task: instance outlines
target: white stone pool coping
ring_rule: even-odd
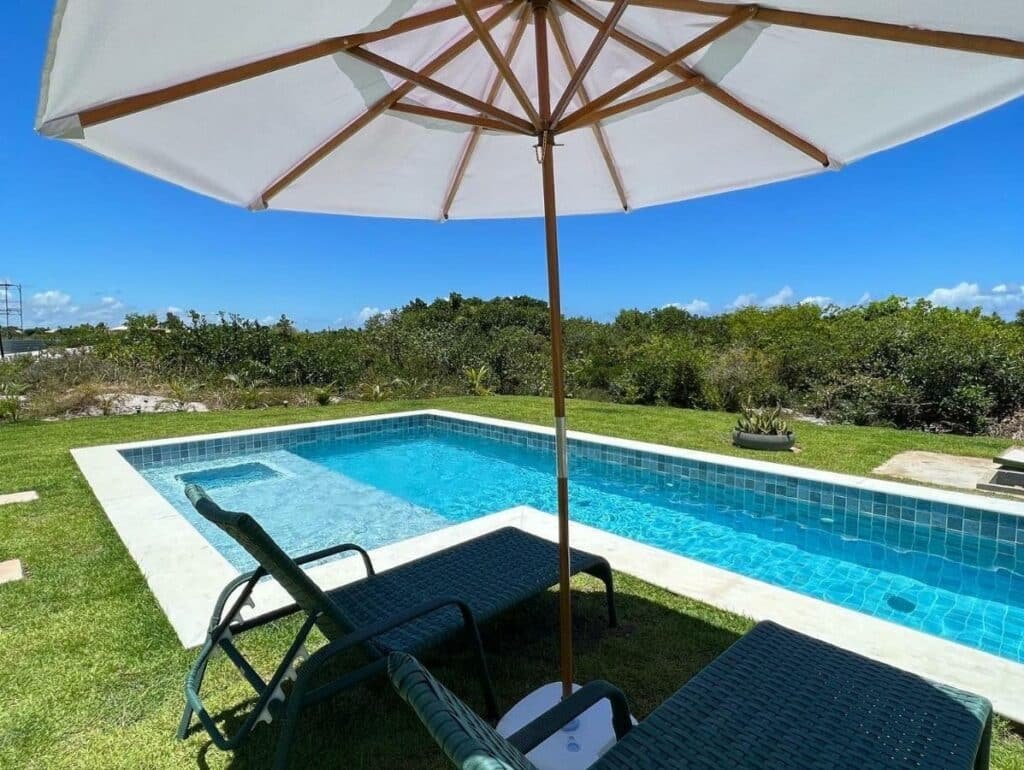
[[[758,620],[771,619],[799,631],[896,666],[988,697],[1000,714],[1024,723],[1024,665],[987,653],[658,549],[575,522],[571,526],[572,546],[604,555],[615,569],[658,586]],[[223,586],[239,572],[121,456],[120,450],[320,426],[427,414],[553,436],[552,428],[438,410],[420,410],[312,423],[76,449],[71,452],[97,498],[142,573],[181,642],[188,648],[202,644],[211,609]],[[1024,503],[974,495],[570,431],[570,438],[723,465],[1024,516]],[[554,517],[523,505],[370,551],[375,567],[381,570],[504,526],[514,526],[555,541],[557,535]],[[324,587],[333,587],[363,576],[361,560],[347,558],[311,567],[310,574]],[[255,611],[261,613],[291,603],[283,590],[267,581],[254,592]]]

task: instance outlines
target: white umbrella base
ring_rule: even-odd
[[[541,770],[583,770],[591,765],[616,742],[612,721],[611,707],[606,699],[596,704],[527,754],[528,759]],[[498,723],[497,732],[507,738],[561,701],[562,686],[560,682],[553,682],[545,685],[530,693],[513,706]],[[579,690],[580,686],[574,683],[573,691]]]

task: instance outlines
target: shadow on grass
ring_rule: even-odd
[[[752,623],[652,587],[627,576],[616,575],[620,627],[608,628],[602,585],[589,578],[574,579],[574,629],[577,682],[601,678],[612,681],[626,693],[635,716],[642,718],[746,631]],[[367,770],[397,767],[432,769],[450,766],[411,710],[395,694],[385,677],[380,677],[303,711],[292,753],[291,768],[362,768]],[[502,711],[506,710],[530,690],[558,678],[556,593],[550,591],[508,612],[481,630]],[[420,655],[422,662],[466,703],[482,714],[484,705],[473,657],[462,643],[453,642]],[[272,764],[279,729],[277,723],[257,728],[246,743],[230,757],[220,754],[202,730],[193,729],[198,767],[267,768]],[[215,716],[228,733],[237,729],[246,715],[249,704],[238,704]],[[354,658],[339,665],[357,665],[366,659]]]

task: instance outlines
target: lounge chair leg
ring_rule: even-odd
[[[487,709],[486,718],[495,723],[499,716],[499,711],[492,681],[483,647],[478,625],[467,607],[462,607],[462,612],[467,634],[475,651]]]
[[[495,724],[500,716],[492,680],[490,676],[484,653],[478,638],[477,640],[477,654],[481,680],[486,704],[486,718]]]
[[[185,740],[188,735],[194,713],[191,705],[186,698],[186,701],[176,736],[178,740]],[[205,660],[196,674],[196,692],[198,693],[204,679],[207,666]]]
[[[608,575],[606,582],[607,602],[608,606],[609,628],[618,628],[617,608],[616,607],[613,580],[610,569]]]
[[[291,750],[299,717],[302,710],[311,678],[320,668],[327,658],[316,658],[306,667],[297,673],[295,680],[285,702],[281,722],[281,728],[275,753],[275,757],[273,766],[274,770],[287,770],[289,763]]]
[[[183,711],[176,734],[177,740],[185,740],[188,734],[190,728],[193,715],[193,712],[190,705],[186,704]]]
[[[296,687],[292,690],[286,703],[285,713],[282,720],[280,733],[278,739],[273,766],[274,770],[286,770],[289,764],[292,745],[294,741],[296,724],[298,720],[302,692],[295,692],[300,688]]]
[[[610,566],[606,563],[590,572],[591,574],[604,582],[606,589],[609,627],[614,628],[618,626],[617,612],[615,603],[614,584],[613,574]]]

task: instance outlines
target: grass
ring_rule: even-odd
[[[253,743],[235,756],[216,751],[201,732],[180,743],[172,738],[182,701],[181,683],[195,653],[182,650],[163,614],[73,462],[68,450],[74,447],[265,426],[427,406],[548,424],[550,404],[544,399],[492,397],[381,404],[347,403],[335,407],[117,417],[0,426],[0,493],[34,489],[42,496],[39,502],[0,508],[0,559],[22,558],[28,579],[0,587],[0,647],[7,662],[0,680],[0,768],[264,768],[272,748],[277,725],[258,729]],[[605,677],[624,688],[637,715],[643,716],[751,625],[748,620],[618,575],[622,628],[605,629],[600,584],[584,577],[577,581],[576,631],[579,678]],[[378,680],[310,710],[299,733],[294,767],[318,768],[447,767],[411,713]],[[772,460],[864,475],[897,451],[923,449],[989,457],[1009,444],[1004,441],[838,426],[800,425],[796,426],[804,452]],[[549,592],[483,629],[501,701],[506,707],[528,690],[556,676],[555,595]],[[737,455],[751,455],[728,444],[733,415],[572,401],[568,420],[575,429]],[[470,657],[455,645],[424,658],[429,667],[473,706],[482,707]],[[220,660],[208,680],[213,709],[235,724],[251,694]],[[296,624],[286,621],[248,636],[242,648],[267,668],[276,662]],[[1024,744],[1006,722],[999,723],[994,767],[1024,770]]]

